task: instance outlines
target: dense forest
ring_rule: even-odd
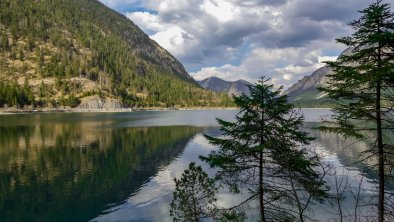
[[[231,101],[226,95],[203,90],[187,73],[183,67],[175,58],[153,41],[128,19],[106,7],[95,0],[47,0],[43,1],[31,0],[1,0],[0,5],[0,80],[4,83],[0,85],[0,106],[11,106],[22,107],[26,105],[42,106],[77,106],[82,98],[94,95],[119,99],[126,105],[130,107],[137,107],[158,106],[162,107],[187,106],[223,106],[230,105]]]

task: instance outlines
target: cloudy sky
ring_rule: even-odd
[[[228,80],[246,79],[253,82],[263,75],[271,78],[274,83],[288,86],[322,66],[322,61],[333,59],[344,50],[343,46],[335,43],[335,38],[349,35],[353,30],[346,24],[352,20],[360,17],[358,11],[367,7],[371,0],[100,0],[101,2],[123,14],[134,22],[147,34],[181,61],[187,70],[197,80],[212,76],[216,76]],[[386,0],[389,4],[394,0]]]

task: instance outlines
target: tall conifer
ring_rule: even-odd
[[[315,200],[323,200],[326,195],[324,183],[319,180],[319,175],[315,168],[319,162],[318,158],[309,158],[306,147],[313,139],[300,129],[304,119],[287,100],[287,96],[281,94],[281,90],[274,90],[272,85],[267,84],[267,80],[263,78],[255,85],[250,87],[250,96],[244,95],[234,98],[234,102],[240,110],[236,117],[236,122],[229,122],[218,119],[224,136],[217,138],[206,136],[210,143],[220,148],[202,159],[218,170],[218,179],[229,187],[231,191],[237,193],[244,189],[251,191],[249,197],[243,203],[255,201],[259,207],[260,221],[284,220],[295,217],[299,212],[290,211],[291,206],[282,203],[292,203],[293,197],[288,190],[291,182],[295,183]],[[304,215],[299,215],[301,221]]]
[[[378,221],[384,221],[385,177],[385,167],[388,167],[389,160],[394,158],[393,146],[388,137],[389,133],[394,130],[394,118],[393,114],[394,98],[394,15],[390,10],[389,4],[383,4],[381,0],[378,0],[369,7],[359,12],[363,15],[357,20],[352,21],[349,25],[356,31],[349,37],[338,38],[337,41],[349,47],[349,53],[345,53],[339,57],[337,61],[327,63],[333,69],[333,73],[329,75],[330,80],[326,86],[320,89],[329,95],[328,96],[336,101],[337,105],[334,109],[333,121],[329,122],[336,124],[322,127],[323,130],[340,133],[346,136],[351,136],[361,138],[367,138],[372,134],[372,141],[369,149],[367,153],[367,157],[375,157],[378,161],[379,184],[378,205]]]

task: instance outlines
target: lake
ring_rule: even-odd
[[[179,177],[191,161],[195,161],[212,174],[212,170],[198,159],[198,155],[205,155],[215,148],[210,145],[203,135],[219,136],[220,134],[215,118],[219,117],[226,120],[232,120],[237,111],[147,111],[124,113],[62,113],[6,115],[0,115],[0,221],[171,221],[169,214],[169,206],[174,188],[173,177]],[[312,128],[319,125],[321,117],[329,115],[330,111],[326,109],[303,109],[306,121],[304,128],[317,138],[313,145],[324,156],[323,160],[338,167],[337,175],[345,175],[350,187],[355,187],[363,174],[363,182],[360,186],[363,198],[371,198],[375,191],[377,175],[370,165],[374,163],[364,161],[353,164],[359,155],[367,146],[363,143],[356,143],[334,134],[324,134]],[[335,219],[336,211],[331,205],[325,204],[314,209],[320,220],[325,221],[331,218]],[[224,191],[219,194],[218,202],[224,206],[229,206],[235,201],[232,195]],[[353,203],[352,198],[347,198],[344,203],[350,213]],[[249,220],[254,221],[252,208]],[[368,210],[363,209],[364,214],[368,214]]]

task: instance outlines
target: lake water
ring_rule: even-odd
[[[237,111],[146,111],[125,113],[65,113],[6,115],[0,116],[0,221],[171,221],[169,214],[169,206],[174,188],[173,177],[179,177],[191,161],[195,161],[211,172],[207,166],[199,161],[198,156],[207,154],[215,148],[208,143],[203,134],[215,136],[221,135],[214,118],[219,117],[226,120],[232,120]],[[324,161],[338,166],[337,175],[345,175],[349,185],[354,187],[361,176],[365,176],[361,188],[363,198],[370,198],[375,191],[376,173],[369,166],[374,163],[366,162],[354,163],[357,157],[367,147],[362,143],[355,143],[333,134],[325,134],[310,128],[318,126],[321,117],[330,114],[328,109],[303,109],[306,120],[305,129],[318,139],[313,144],[324,157]],[[315,207],[315,212],[323,222],[335,217],[337,211],[329,205]],[[223,206],[229,206],[235,201],[229,193],[221,192],[217,201]],[[345,207],[353,205],[352,198],[347,198],[344,203]],[[254,220],[251,212],[250,220]]]

